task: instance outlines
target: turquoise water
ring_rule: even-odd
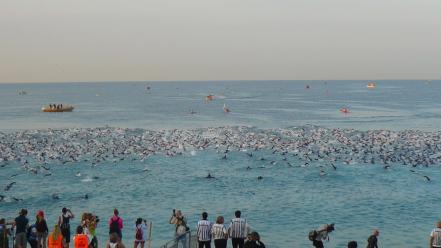
[[[336,229],[326,247],[343,247],[350,240],[357,240],[362,247],[372,228],[380,228],[382,247],[426,247],[429,232],[441,215],[439,204],[440,170],[438,164],[427,168],[394,165],[386,171],[383,164],[336,164],[337,170],[326,170],[327,176],[319,176],[320,167],[325,162],[316,161],[305,167],[303,161],[289,157],[290,167],[269,151],[258,151],[251,158],[242,152],[231,152],[228,160],[221,160],[221,154],[211,150],[187,152],[181,156],[169,157],[155,154],[142,162],[126,159],[116,163],[104,162],[94,166],[87,162],[50,165],[52,176],[35,175],[25,172],[17,161],[0,168],[0,187],[14,181],[18,182],[8,191],[0,194],[20,198],[24,201],[0,202],[0,216],[13,218],[21,207],[26,207],[33,213],[40,209],[47,211],[49,223],[53,224],[62,206],[69,206],[77,216],[76,223],[81,212],[92,211],[106,221],[111,216],[113,207],[119,208],[127,226],[123,232],[127,245],[135,234],[128,229],[138,216],[153,220],[153,242],[156,247],[172,237],[173,227],[167,224],[173,208],[182,209],[191,226],[195,226],[201,212],[208,211],[210,220],[221,214],[230,219],[236,209],[241,209],[251,226],[260,233],[267,247],[311,247],[307,237],[308,231],[323,223],[336,222]],[[356,81],[277,82],[206,82],[51,84],[0,85],[0,129],[7,132],[23,129],[112,126],[151,129],[177,129],[234,125],[249,125],[265,129],[311,124],[333,128],[351,128],[363,130],[382,129],[400,130],[411,129],[438,131],[441,123],[440,81],[378,81],[376,90],[365,89],[366,82]],[[72,104],[77,108],[71,113],[51,114],[39,112],[42,105],[50,102]],[[104,240],[107,229],[103,222],[98,229],[100,241]],[[211,93],[218,96],[216,100],[206,103],[203,96]],[[351,113],[346,115],[339,113],[340,107],[350,107]],[[411,172],[410,168],[433,179],[429,182],[419,175]],[[225,102],[231,110],[231,114],[223,114],[222,107]],[[216,176],[215,180],[204,179],[208,172]],[[19,96],[18,90],[26,90],[29,95]],[[54,192],[60,196],[59,200],[51,199]],[[145,91],[145,85],[151,85],[151,91]],[[86,193],[91,197],[86,200],[81,197]],[[190,108],[198,113],[191,115]],[[74,176],[81,171],[82,177]],[[311,89],[304,89],[307,83]]]

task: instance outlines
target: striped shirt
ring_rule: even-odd
[[[197,224],[197,236],[199,241],[210,241],[211,239],[211,232],[212,224],[210,221],[206,220],[199,220]]]
[[[250,231],[250,228],[245,219],[237,218],[233,218],[230,223],[230,225],[228,229],[230,237],[233,238],[241,238],[245,239],[247,235]]]
[[[214,240],[219,239],[226,239],[226,235],[228,234],[226,227],[225,228],[224,224],[217,224],[217,223],[212,226],[211,233]]]
[[[433,240],[432,246],[435,247],[441,247],[441,228],[436,228],[431,232],[430,236],[434,239]]]

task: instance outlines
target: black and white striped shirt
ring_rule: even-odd
[[[201,241],[210,241],[211,239],[211,232],[212,224],[210,221],[206,220],[199,220],[197,226],[197,232],[198,240]]]
[[[214,240],[219,239],[226,239],[226,235],[228,234],[226,227],[222,224],[217,224],[217,223],[212,226],[211,233]]]
[[[433,241],[432,246],[435,247],[441,247],[441,228],[435,228],[431,233],[431,235],[430,235],[433,239]]]
[[[246,237],[250,230],[250,228],[245,219],[237,218],[233,218],[230,223],[230,225],[228,229],[230,237],[233,238],[246,238]]]

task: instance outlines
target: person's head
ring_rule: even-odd
[[[177,217],[181,217],[182,215],[182,214],[181,210],[176,210],[175,214],[176,214]]]
[[[207,220],[208,216],[207,212],[203,212],[202,214],[202,218],[203,220]]]
[[[241,216],[241,212],[242,211],[239,210],[235,211],[235,216],[236,218],[240,218]]]
[[[136,225],[140,225],[142,222],[142,218],[137,218],[135,225],[136,223]]]
[[[358,245],[356,241],[352,241],[348,242],[348,243],[347,247],[350,248],[357,248]]]
[[[83,228],[80,224],[79,226],[77,226],[76,230],[76,234],[82,234],[83,232]]]
[[[21,209],[21,210],[19,214],[23,216],[26,216],[28,212],[27,209]]]
[[[327,232],[331,232],[335,230],[333,222],[332,224],[327,224],[326,229]]]
[[[115,208],[114,211],[114,215],[117,216],[119,215],[119,213],[118,209]]]
[[[6,219],[2,218],[0,220],[0,225],[4,225],[6,221],[4,220]]]
[[[224,222],[224,217],[222,216],[218,216],[216,220],[216,223],[219,224],[223,224]]]
[[[62,213],[65,214],[67,213],[67,208],[65,207],[62,208]]]
[[[260,234],[259,236],[258,232],[253,231],[252,233],[251,231],[252,240],[259,241],[260,239]]]
[[[117,233],[111,233],[109,237],[109,242],[112,243],[117,243],[119,241],[119,237]]]
[[[247,239],[248,241],[252,241],[253,238],[251,233],[248,233],[247,235]]]
[[[37,220],[41,221],[42,220],[44,219],[44,212],[41,210],[40,209],[37,213]]]
[[[437,227],[440,228],[441,228],[441,221],[440,219],[437,223]]]
[[[379,236],[380,233],[378,229],[374,229],[373,231],[373,235],[378,236]]]

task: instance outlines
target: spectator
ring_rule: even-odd
[[[120,239],[122,239],[123,220],[123,219],[119,217],[119,211],[116,209],[114,209],[114,214],[109,220],[109,234],[116,233],[117,233]]]
[[[368,243],[367,248],[378,248],[377,242],[377,238],[379,235],[379,231],[380,230],[377,229],[373,230],[373,234],[369,237],[367,241],[368,241]]]
[[[74,246],[76,248],[88,248],[89,246],[89,239],[87,235],[83,233],[83,228],[81,225],[77,227],[76,232],[76,236],[75,234],[73,238]]]
[[[325,240],[329,241],[329,236],[327,235],[333,231],[334,231],[334,224],[325,224],[318,228],[317,235],[313,241],[313,246],[317,248],[324,248],[323,241]]]
[[[10,234],[9,230],[6,225],[6,222],[4,218],[0,219],[0,248],[8,248],[9,246],[9,238],[8,238]]]
[[[441,247],[441,220],[437,222],[437,226],[436,228],[432,230],[431,235],[430,233],[429,246],[430,248]]]
[[[246,241],[244,245],[244,248],[265,248],[265,247],[264,243],[260,241],[260,235],[256,232],[252,232],[250,236],[251,236],[251,239]]]
[[[179,243],[181,244],[182,248],[186,248],[187,246],[187,233],[189,230],[187,223],[185,218],[180,210],[175,211],[175,209],[173,209],[173,214],[168,222],[175,225],[175,235],[176,241],[179,247]]]
[[[141,248],[144,248],[145,244],[145,241],[147,226],[146,220],[141,218],[138,218],[135,223],[135,233],[134,248],[137,248],[140,244]]]
[[[202,215],[202,220],[198,221],[197,226],[197,233],[199,248],[203,248],[203,247],[207,248],[211,248],[211,232],[212,224],[211,222],[207,220],[208,216],[207,212],[203,212]]]
[[[46,242],[49,230],[44,216],[44,212],[41,210],[39,210],[36,216],[36,220],[37,238],[38,247],[41,248],[47,248],[47,246]]]
[[[62,214],[58,219],[58,226],[60,227],[61,233],[63,237],[63,247],[67,248],[69,247],[70,239],[70,234],[71,236],[70,229],[70,220],[74,218],[74,216],[70,209],[68,209],[65,207],[64,206],[62,210]]]
[[[59,225],[55,225],[53,230],[48,236],[48,248],[62,248],[63,246],[63,238]]]
[[[109,237],[109,241],[106,246],[106,248],[125,248],[124,244],[122,242],[117,233],[111,233]]]
[[[235,213],[235,218],[232,219],[229,226],[228,230],[229,236],[230,236],[232,240],[232,244],[233,248],[238,248],[236,247],[243,248],[244,246],[244,241],[250,231],[250,228],[246,220],[241,218],[241,211],[237,210]]]
[[[29,221],[26,216],[27,216],[28,211],[25,209],[21,209],[19,216],[15,218],[14,226],[16,226],[16,235],[15,233],[16,248],[26,248],[27,242],[27,230],[29,226]]]
[[[357,248],[358,245],[356,241],[352,241],[348,242],[348,243],[347,247],[350,248]]]
[[[218,216],[216,220],[216,222],[212,227],[211,231],[212,237],[214,240],[214,242],[215,248],[226,248],[227,246],[228,233],[226,228],[224,224],[224,220],[223,216]]]

